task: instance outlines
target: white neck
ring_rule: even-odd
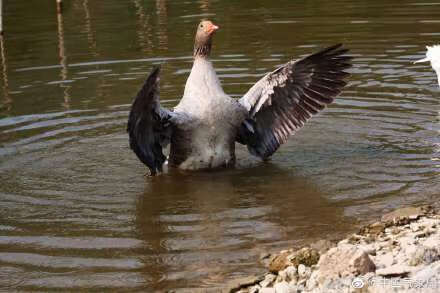
[[[192,69],[185,86],[184,97],[191,97],[196,98],[209,99],[214,98],[219,95],[224,95],[224,92],[222,88],[219,80],[216,73],[210,60],[204,57],[195,57]]]

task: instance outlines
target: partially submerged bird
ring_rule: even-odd
[[[435,45],[433,46],[426,46],[427,51],[426,53],[426,57],[422,59],[416,61],[413,63],[425,62],[429,61],[430,62],[432,67],[436,73],[438,80],[439,88],[440,86],[440,45]]]
[[[170,142],[169,166],[185,169],[204,169],[235,165],[235,141],[246,145],[250,153],[264,160],[269,158],[289,137],[302,127],[307,120],[330,104],[346,84],[343,79],[349,75],[345,70],[351,67],[351,57],[344,55],[349,51],[338,44],[297,61],[290,61],[266,75],[253,85],[245,95],[239,99],[233,99],[224,92],[209,57],[210,57],[213,35],[219,28],[210,21],[206,20],[198,24],[193,51],[194,61],[192,69],[185,86],[183,97],[177,106],[172,111],[162,107],[159,100],[159,68],[154,68],[134,100],[129,116],[127,128],[131,148],[142,162],[149,168],[152,176],[162,171],[162,166],[166,160],[163,150]]]

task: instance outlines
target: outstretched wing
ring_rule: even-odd
[[[353,58],[343,55],[349,51],[341,48],[342,44],[338,44],[297,61],[291,61],[265,76],[256,83],[239,101],[249,111],[249,116],[242,124],[238,132],[237,141],[246,145],[251,153],[264,159],[272,155],[289,137],[304,125],[307,120],[333,102],[334,98],[339,95],[346,83],[343,79],[349,75],[344,70],[351,67],[350,60]]]
[[[161,149],[166,146],[169,142],[171,134],[171,120],[172,112],[160,106],[159,93],[159,79],[160,67],[156,67],[152,71],[134,100],[131,109],[128,120],[127,129],[129,136],[130,147],[141,161],[149,168],[152,176],[156,175],[157,171],[162,172],[162,166],[166,159]]]

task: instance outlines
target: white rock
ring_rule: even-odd
[[[307,279],[304,279],[300,280],[297,284],[297,286],[300,286],[305,287],[307,283]]]
[[[306,267],[306,270],[304,276],[305,278],[309,278],[311,275],[312,271],[310,267]]]
[[[296,293],[299,290],[297,285],[296,284],[292,284],[290,281],[289,285],[290,289],[290,292]]]
[[[309,279],[307,281],[306,286],[308,290],[313,290],[311,289],[315,288],[319,286],[318,280],[317,282],[318,272],[316,271],[314,271],[311,275]]]
[[[344,239],[338,242],[338,246],[342,245],[349,244],[349,240],[348,239]]]
[[[433,228],[437,228],[438,223],[439,225],[438,220],[432,219],[427,219],[426,224],[428,227]]]
[[[267,287],[259,290],[259,286],[252,286],[243,291],[254,293],[260,292],[267,293],[273,293],[308,292],[324,293],[358,292],[351,287],[351,280],[356,276],[362,277],[367,284],[375,278],[409,278],[415,280],[428,280],[432,278],[440,279],[440,216],[436,218],[427,218],[423,217],[406,225],[407,229],[400,226],[385,228],[385,234],[380,235],[372,242],[367,241],[361,237],[352,236],[361,240],[356,244],[351,244],[348,239],[339,242],[337,246],[322,254],[318,264],[310,267],[301,264],[297,267],[291,265],[278,272],[278,277],[274,275],[268,275],[259,283]],[[381,286],[368,286],[359,292],[380,293],[385,292]],[[404,293],[420,292],[415,290],[410,290],[406,287],[398,289],[391,288],[387,292]],[[437,291],[425,291],[435,293],[440,292],[437,287]]]
[[[383,237],[378,238],[382,241],[387,241],[391,239],[391,237],[390,236],[387,236]]]
[[[378,244],[377,242],[376,249],[377,250],[382,250],[388,246],[388,244],[383,242],[379,242]]]
[[[392,253],[388,253],[382,256],[378,259],[378,262],[385,267],[388,267],[394,264],[395,262],[394,258]]]
[[[345,277],[362,274],[374,271],[376,269],[375,265],[367,254],[361,249],[353,245],[345,247],[336,247],[331,249],[321,257],[318,263],[319,267],[318,273],[317,278],[318,283],[321,283],[327,280],[337,279],[341,277]]]
[[[268,274],[266,275],[264,280],[260,282],[261,287],[264,288],[268,287],[270,285],[275,281],[276,277],[274,274]]]
[[[412,275],[412,278],[416,280],[428,280],[436,278],[439,278],[440,274],[440,262],[436,262],[424,268],[417,272]]]
[[[306,267],[304,264],[299,264],[298,269],[298,273],[299,277],[305,277]]]
[[[287,275],[286,270],[283,270],[278,272],[278,276],[277,280],[279,277],[280,281],[287,281]]]
[[[274,285],[275,291],[277,293],[289,293],[291,292],[289,284],[287,282],[283,281],[283,282],[278,283]]]
[[[380,269],[376,270],[376,275],[381,276],[404,276],[408,274],[413,271],[413,268],[409,266],[403,265],[397,264],[399,265],[395,265],[382,269]]]
[[[290,266],[288,267],[284,270],[288,278],[288,279],[293,280],[297,281],[296,280],[297,274],[297,270],[295,266]]]
[[[430,248],[435,248],[440,250],[440,239],[437,235],[437,239],[436,237],[430,237],[423,242],[423,245]]]
[[[436,261],[440,260],[440,252],[435,248],[430,248],[423,246],[418,246],[415,251],[412,255],[409,260],[409,265],[414,266],[425,263],[425,264],[429,264]]]
[[[417,223],[411,223],[410,226],[410,228],[412,232],[416,232],[420,230],[421,226]]]
[[[261,286],[257,285],[250,287],[249,292],[250,293],[256,293],[260,292]]]
[[[413,256],[412,255],[416,252],[417,248],[415,245],[409,245],[405,247],[404,250],[405,255],[409,258]]]
[[[376,250],[374,246],[375,245],[369,244],[367,245],[360,246],[360,248],[364,250],[364,252],[368,254],[369,255],[376,255]]]

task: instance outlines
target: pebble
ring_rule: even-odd
[[[297,285],[292,283],[289,283],[290,291],[291,292],[295,293],[299,291],[299,289]]]
[[[418,246],[413,254],[409,260],[409,265],[414,266],[425,263],[426,264],[430,264],[436,261],[440,260],[440,252],[436,249],[423,246]]]
[[[267,252],[262,252],[260,255],[260,260],[264,260],[265,259],[270,258],[271,254]]]
[[[364,252],[370,255],[374,255],[372,256],[376,255],[376,248],[375,250],[374,246],[370,245],[366,245],[361,248],[365,251]]]
[[[349,244],[349,240],[347,239],[343,239],[345,240],[342,240],[338,242],[338,247],[340,245]]]
[[[286,281],[287,279],[287,274],[285,270],[280,271],[278,272],[278,276],[277,280],[279,279],[281,281]]]
[[[298,274],[300,277],[304,277],[306,272],[306,266],[302,264],[301,263],[298,267]]]
[[[434,239],[436,238],[433,237],[429,238],[425,241],[423,243],[424,246],[431,248],[435,248],[440,249],[440,243],[439,239]]]
[[[389,266],[393,265],[394,261],[394,257],[393,257],[392,253],[388,253],[380,257],[380,263],[384,265],[385,267],[389,267]]]
[[[400,217],[395,221],[368,226],[358,234],[354,234],[341,241],[334,247],[329,250],[324,249],[320,250],[318,265],[309,265],[302,262],[285,266],[283,270],[278,270],[278,276],[274,274],[267,274],[260,285],[252,285],[242,292],[255,293],[259,292],[266,293],[280,293],[301,292],[307,288],[307,292],[355,292],[347,278],[359,275],[365,282],[379,278],[405,278],[418,279],[428,277],[436,277],[440,275],[440,216],[423,215],[412,218],[407,215],[404,218]],[[329,279],[334,286],[339,286],[337,290],[327,290],[326,283]],[[298,255],[298,250],[284,250],[285,256]],[[348,262],[347,267],[340,266],[351,257],[350,248],[353,252],[353,260]],[[404,289],[395,291],[400,293],[408,292]],[[386,292],[373,290],[370,292]],[[341,251],[340,257],[336,252]],[[331,272],[338,272],[333,276]],[[407,213],[412,212],[408,208]],[[440,291],[426,291],[430,292],[440,292]],[[342,254],[345,250],[346,254]]]
[[[267,274],[264,279],[264,280],[260,282],[261,287],[264,288],[268,287],[270,285],[275,281],[276,277],[274,274]]]
[[[306,279],[304,279],[300,280],[297,284],[297,286],[302,287],[304,287],[306,285],[307,281]]]
[[[414,280],[428,280],[436,278],[438,279],[440,275],[440,262],[436,262],[422,269],[412,276]]]
[[[410,226],[410,228],[412,232],[416,232],[420,230],[421,228],[418,224],[414,223],[411,223]]]
[[[296,283],[297,275],[297,270],[295,266],[290,266],[285,269],[285,272],[289,280],[290,278],[291,282],[293,280],[295,280]]]
[[[275,291],[277,293],[290,293],[290,287],[288,283],[284,281],[279,283],[278,283],[274,285]]]
[[[254,286],[249,289],[249,293],[259,293],[261,288],[261,286],[257,285]]]

